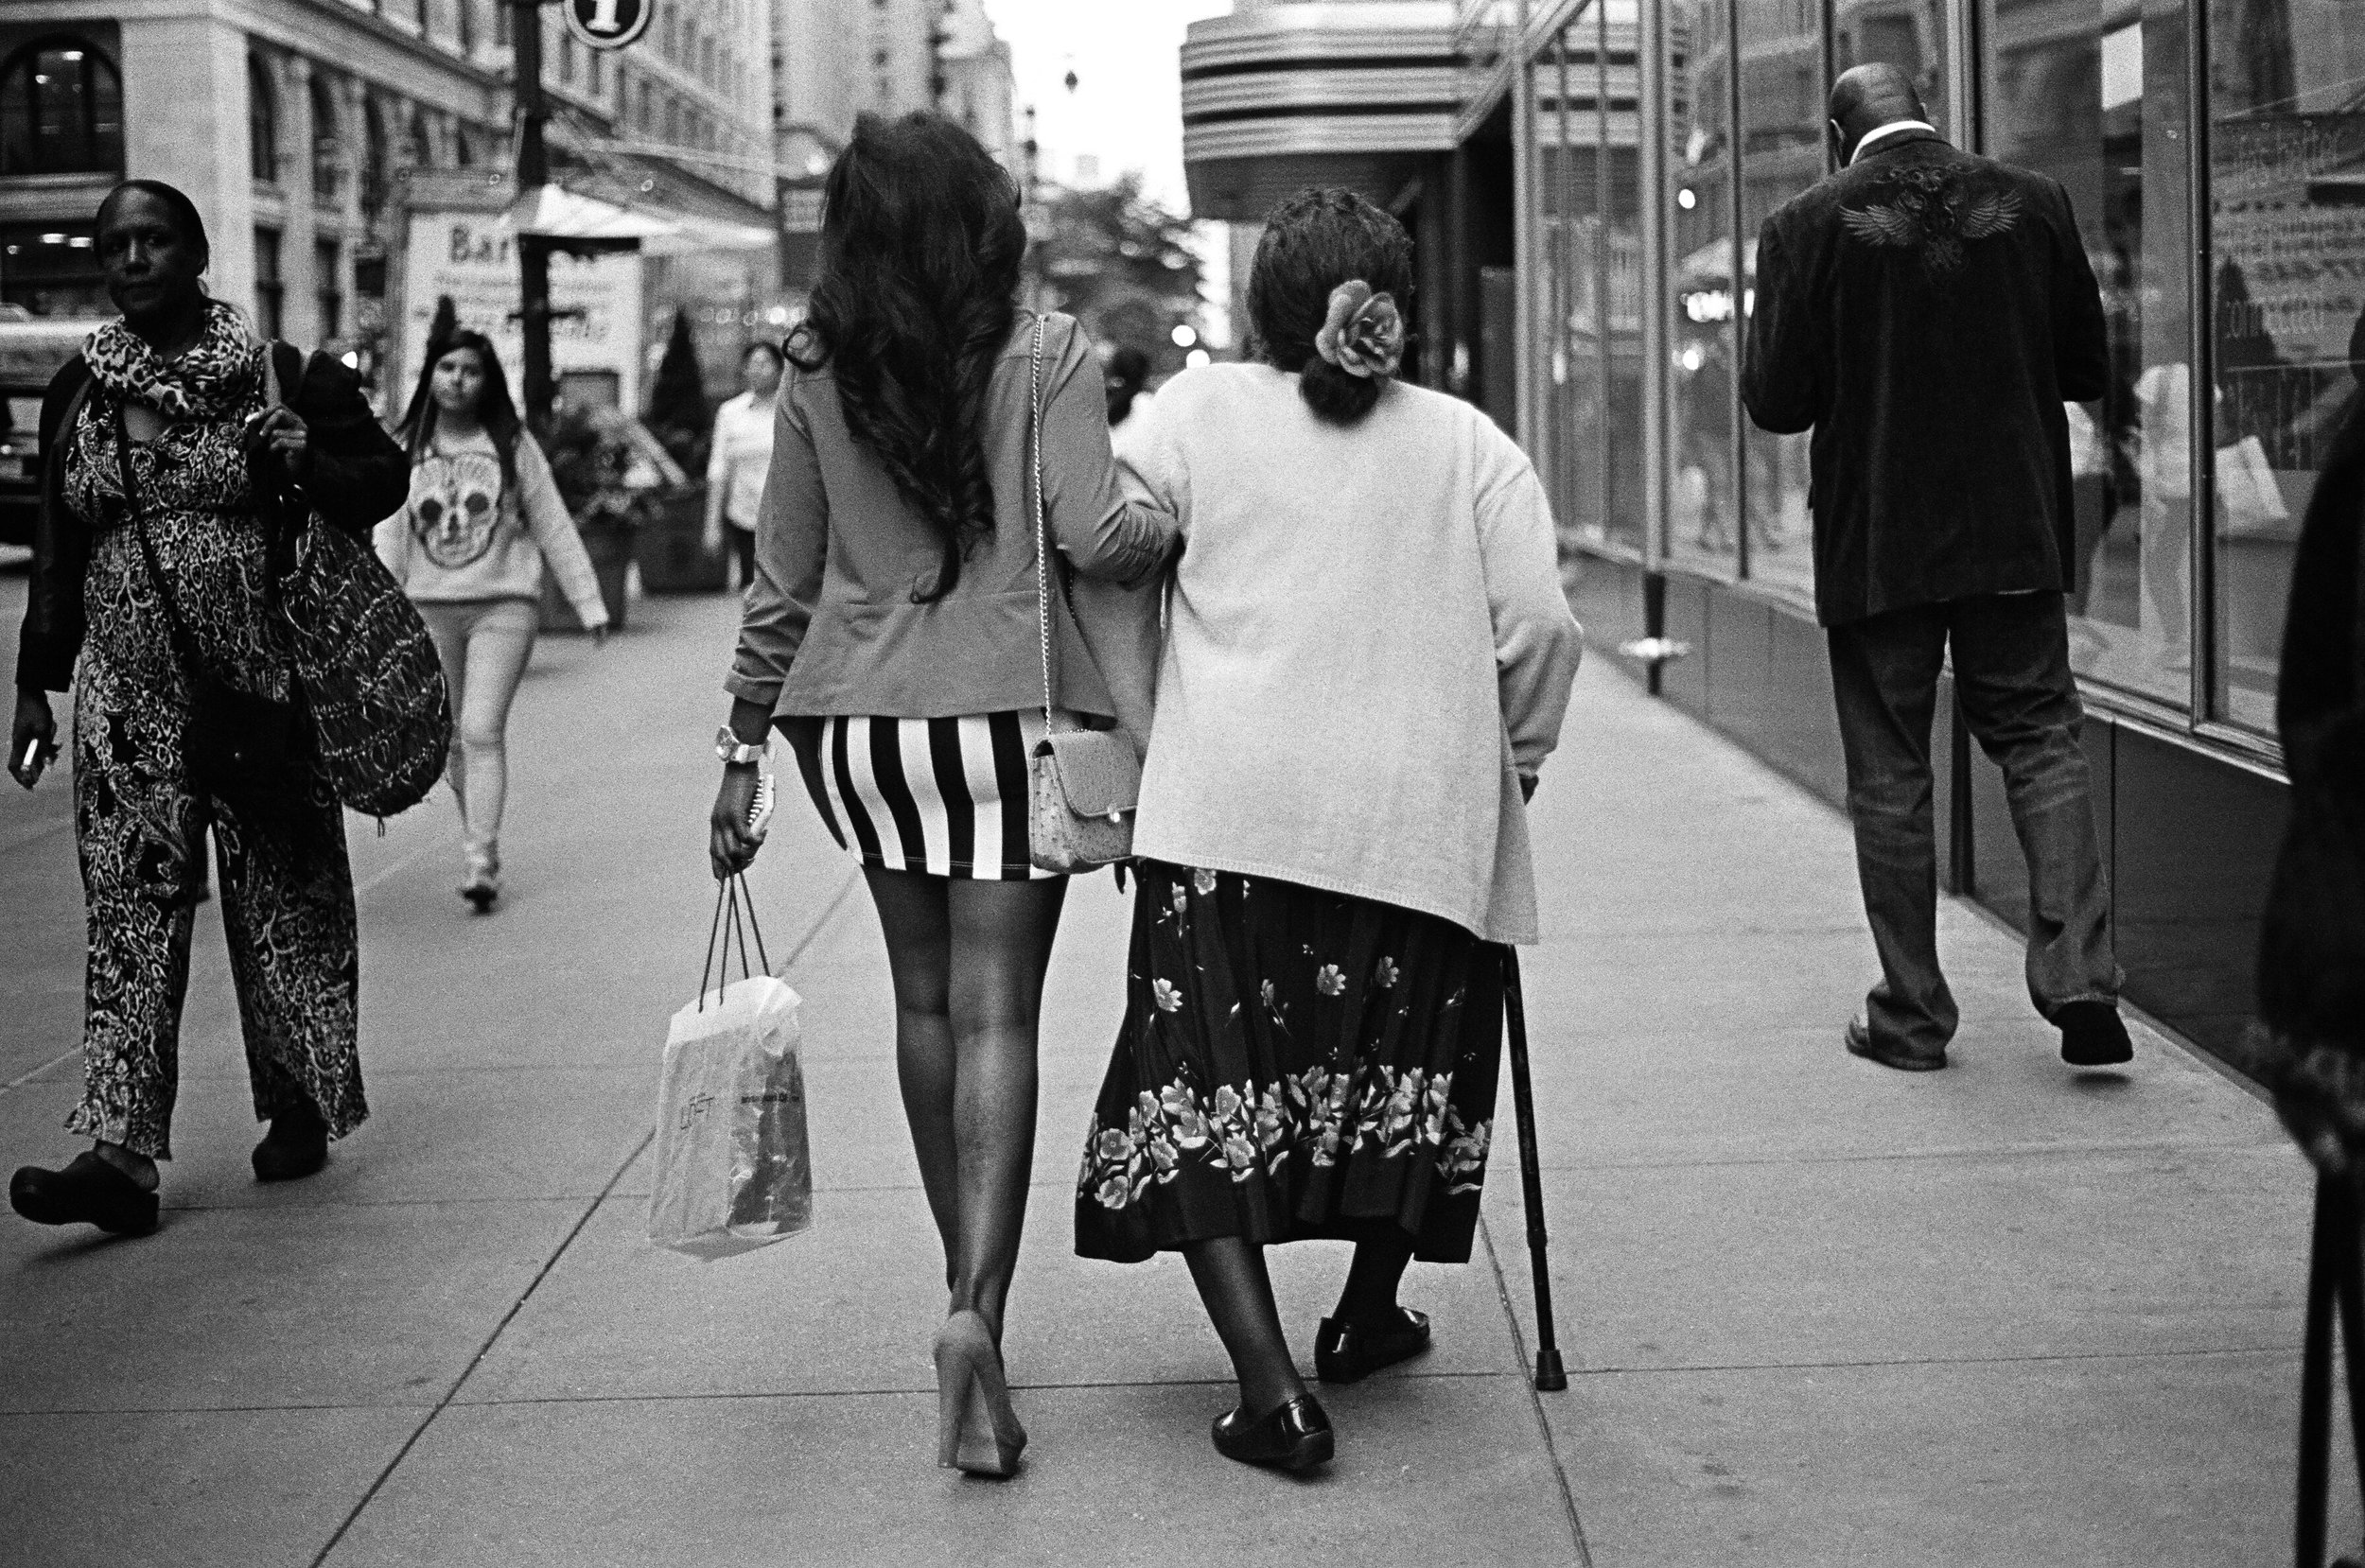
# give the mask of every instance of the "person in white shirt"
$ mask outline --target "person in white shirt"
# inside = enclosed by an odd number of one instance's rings
[[[738,565],[738,580],[743,588],[753,580],[755,528],[772,452],[777,393],[784,372],[780,348],[769,340],[752,342],[742,356],[744,392],[722,404],[715,418],[708,473],[705,545],[710,552],[721,547],[727,532]]]

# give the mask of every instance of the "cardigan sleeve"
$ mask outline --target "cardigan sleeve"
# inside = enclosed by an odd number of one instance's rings
[[[829,507],[817,455],[795,386],[784,385],[777,400],[772,457],[754,531],[754,575],[745,591],[741,632],[726,688],[733,697],[773,707],[810,625],[821,592],[828,552]]]
[[[1085,334],[1071,319],[1054,316],[1047,334],[1042,463],[1046,520],[1052,540],[1080,574],[1130,584],[1146,578],[1163,564],[1177,533],[1174,517],[1130,496],[1119,482],[1108,428],[1105,384]]]
[[[86,629],[84,582],[90,552],[90,533],[63,500],[63,472],[69,416],[77,418],[94,382],[79,353],[54,377],[44,395],[39,428],[43,466],[32,546],[34,550],[26,609],[21,629],[15,683],[20,692],[68,689]]]
[[[518,439],[515,459],[520,516],[587,631],[606,627],[609,619],[595,573],[575,524],[561,497],[545,455],[530,433]]]
[[[310,466],[303,489],[315,511],[325,522],[358,538],[408,501],[409,457],[375,419],[355,372],[332,357],[315,352],[304,365],[299,392],[302,407],[293,409],[307,423],[311,447]]]
[[[1556,744],[1583,650],[1583,631],[1569,610],[1559,574],[1556,535],[1548,500],[1529,459],[1490,424],[1480,430],[1476,510],[1482,566],[1495,640],[1501,712],[1515,768],[1522,776],[1534,777]]]

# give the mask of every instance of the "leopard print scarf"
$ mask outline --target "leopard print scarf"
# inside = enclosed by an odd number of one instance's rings
[[[236,414],[249,401],[262,373],[263,347],[249,333],[240,316],[225,303],[211,301],[198,342],[169,361],[117,320],[100,326],[86,342],[82,354],[97,384],[115,396],[146,404],[170,420],[213,419]]]

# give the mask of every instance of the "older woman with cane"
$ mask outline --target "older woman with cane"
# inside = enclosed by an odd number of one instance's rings
[[[1238,1376],[1238,1402],[1213,1427],[1218,1451],[1242,1462],[1301,1471],[1330,1458],[1334,1435],[1290,1357],[1263,1259],[1266,1245],[1314,1237],[1351,1241],[1357,1249],[1335,1310],[1316,1333],[1313,1361],[1323,1381],[1350,1383],[1428,1348],[1429,1322],[1396,1300],[1409,1262],[1468,1260],[1491,1138],[1505,1002],[1504,945],[1537,936],[1525,802],[1556,741],[1583,643],[1560,585],[1553,525],[1538,478],[1515,444],[1469,404],[1396,382],[1412,245],[1396,219],[1349,191],[1316,189],[1270,214],[1247,290],[1257,361],[1188,370],[1166,385],[1124,460],[1138,495],[1179,518],[1185,546],[1174,568],[1134,844],[1140,858],[1125,1020],[1087,1138],[1075,1208],[1078,1253],[1125,1263],[1180,1250]]]

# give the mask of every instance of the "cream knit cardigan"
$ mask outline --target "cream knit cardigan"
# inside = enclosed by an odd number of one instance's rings
[[[1136,853],[1166,862],[1278,879],[1438,915],[1493,942],[1534,942],[1537,934],[1533,868],[1520,785],[1555,747],[1584,639],[1565,600],[1550,506],[1527,457],[1480,410],[1438,392],[1392,384],[1367,417],[1349,428],[1318,421],[1300,398],[1297,376],[1256,364],[1221,364],[1182,373],[1148,407],[1121,463],[1129,490],[1177,516],[1186,542],[1172,575],[1135,840]]]

